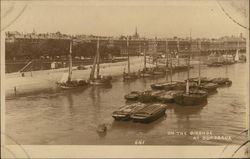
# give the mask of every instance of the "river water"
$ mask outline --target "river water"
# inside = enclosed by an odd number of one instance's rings
[[[208,98],[208,103],[202,106],[188,107],[184,107],[173,104],[168,104],[165,116],[149,124],[135,123],[131,121],[125,122],[119,121],[114,121],[111,115],[113,111],[125,104],[124,95],[129,92],[135,90],[143,91],[150,88],[150,84],[171,79],[167,76],[161,77],[153,77],[126,82],[124,82],[120,76],[114,79],[111,86],[107,87],[89,87],[81,89],[69,90],[65,91],[61,90],[53,90],[39,93],[34,95],[30,94],[25,96],[6,99],[6,133],[21,144],[37,144],[42,145],[46,144],[57,145],[67,145],[71,144],[78,145],[131,145],[140,143],[146,145],[211,145],[240,144],[246,139],[244,135],[239,135],[239,133],[246,129],[246,109],[248,85],[247,76],[247,64],[238,64],[214,68],[210,68],[202,66],[201,72],[202,76],[213,77],[229,77],[233,83],[230,87],[219,88],[217,92],[212,94]],[[187,76],[186,72],[173,74],[173,80],[184,80]],[[107,132],[102,134],[96,132],[97,127],[104,123],[107,127]],[[189,72],[191,77],[196,77],[198,74],[197,66]],[[203,133],[203,135],[194,135],[191,133]]]

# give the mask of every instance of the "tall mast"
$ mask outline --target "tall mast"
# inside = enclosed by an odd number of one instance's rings
[[[179,54],[179,49],[180,43],[179,45],[179,40],[177,40],[177,53],[176,51],[177,64],[179,67],[179,57],[178,52]]]
[[[201,56],[200,58],[201,54],[201,43],[199,40],[198,42],[199,56],[199,71],[198,69],[199,73],[199,76],[198,85],[202,84],[201,83],[201,71],[200,66],[201,68],[200,64],[201,66],[201,58],[200,60]]]
[[[238,39],[237,44],[236,52],[234,60],[237,61],[239,61],[239,52],[240,48],[239,41],[241,39]]]
[[[129,40],[127,35],[127,51],[128,65],[128,74],[130,74],[130,64],[129,51]]]
[[[145,40],[144,43],[143,47],[144,46],[143,48],[144,54],[144,69],[146,69],[146,57],[145,44]]]
[[[157,42],[155,38],[154,47],[154,53],[157,55]],[[156,68],[158,65],[158,58],[156,55],[156,62],[155,60],[156,64]]]
[[[97,52],[94,58],[93,64],[90,75],[90,80],[93,80],[94,78],[95,69],[97,60],[98,56],[97,58],[98,55]]]
[[[188,66],[187,77],[186,90],[186,94],[189,94],[189,69],[190,65],[189,67],[190,63],[190,59],[191,47],[191,30],[190,33],[190,46],[189,51],[190,51],[188,55]]]
[[[99,45],[99,38],[98,36],[97,43],[97,78],[99,78],[99,74],[100,68],[99,69],[100,58]]]
[[[172,84],[172,52],[170,52],[170,81]]]
[[[165,46],[166,44],[165,51],[165,58],[166,70],[168,67],[168,41],[166,39],[166,43]]]
[[[69,70],[68,81],[71,81],[72,75],[72,40],[70,40],[70,44],[69,53]]]

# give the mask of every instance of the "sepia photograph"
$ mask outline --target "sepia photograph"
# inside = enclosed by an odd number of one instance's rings
[[[194,157],[221,158],[249,158],[249,153],[249,0],[122,0],[118,1],[110,0],[58,0],[48,1],[44,0],[26,1],[2,0],[1,5],[1,148],[2,158],[114,158],[190,158]]]

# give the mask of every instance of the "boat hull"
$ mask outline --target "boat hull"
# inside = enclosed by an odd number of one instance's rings
[[[129,73],[124,73],[123,75],[123,79],[126,80],[138,79],[140,76],[139,74],[133,73],[127,74]]]
[[[72,81],[68,82],[70,81],[64,83],[58,82],[57,81],[57,86],[62,89],[66,90],[80,88],[78,87],[83,87],[88,85],[88,82],[84,81],[85,80],[81,80],[79,81]]]
[[[111,83],[112,77],[107,77],[105,78],[100,78],[91,80],[88,82],[92,85],[98,85],[96,86],[101,85],[110,85]]]
[[[118,110],[113,112],[112,115],[112,116],[115,120],[122,121],[127,121],[131,119],[131,115],[134,113],[135,113],[146,106],[145,104],[141,103],[133,103],[135,104],[126,105],[122,107]]]
[[[166,107],[160,107],[159,110],[158,110],[152,114],[147,115],[149,116],[141,117],[136,115],[136,113],[133,115],[131,117],[134,122],[149,123],[154,121],[165,115]]]
[[[163,90],[167,91],[174,90],[181,90],[185,89],[185,83],[181,82],[171,82],[173,83],[169,82],[164,82],[166,83],[160,83],[152,84],[151,87],[152,89],[157,90]]]
[[[201,84],[201,86],[199,86],[199,89],[207,91],[208,93],[213,92],[215,92],[217,90],[218,86],[217,84],[209,83],[205,84]]]
[[[120,121],[127,121],[131,119],[129,114],[119,115],[113,114],[112,116],[115,120]]]
[[[207,92],[201,93],[195,92],[191,92],[188,94],[184,93],[180,93],[175,95],[174,98],[175,103],[183,106],[194,106],[199,105],[203,103],[207,102],[207,97],[208,93]]]
[[[139,100],[141,93],[139,92],[132,92],[128,94],[123,97],[127,100],[134,101]]]
[[[183,91],[168,91],[162,94],[157,97],[157,101],[161,102],[162,103],[174,103],[174,99],[175,95],[179,93],[183,93]]]

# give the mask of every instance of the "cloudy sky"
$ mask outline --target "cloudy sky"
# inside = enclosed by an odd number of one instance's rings
[[[242,31],[244,35],[244,29],[234,22],[225,14],[217,1],[213,0],[180,0],[176,1],[172,0],[158,0],[154,1],[144,0],[122,0],[118,1],[110,0],[96,1],[85,0],[65,1],[37,1],[33,2],[27,1],[15,2],[11,1],[2,3],[2,24],[1,28],[7,31],[32,32],[34,30],[39,33],[54,32],[59,31],[68,34],[89,34],[110,36],[129,35],[134,34],[136,25],[140,35],[148,37],[172,37],[174,36],[185,37],[189,36],[189,32],[192,31],[192,37],[218,37],[232,34],[237,35]],[[226,12],[239,23],[245,26],[248,24],[247,19],[240,11],[239,7],[245,7],[246,0],[238,2],[236,1],[224,1],[220,3]],[[232,6],[233,2],[236,9]]]

